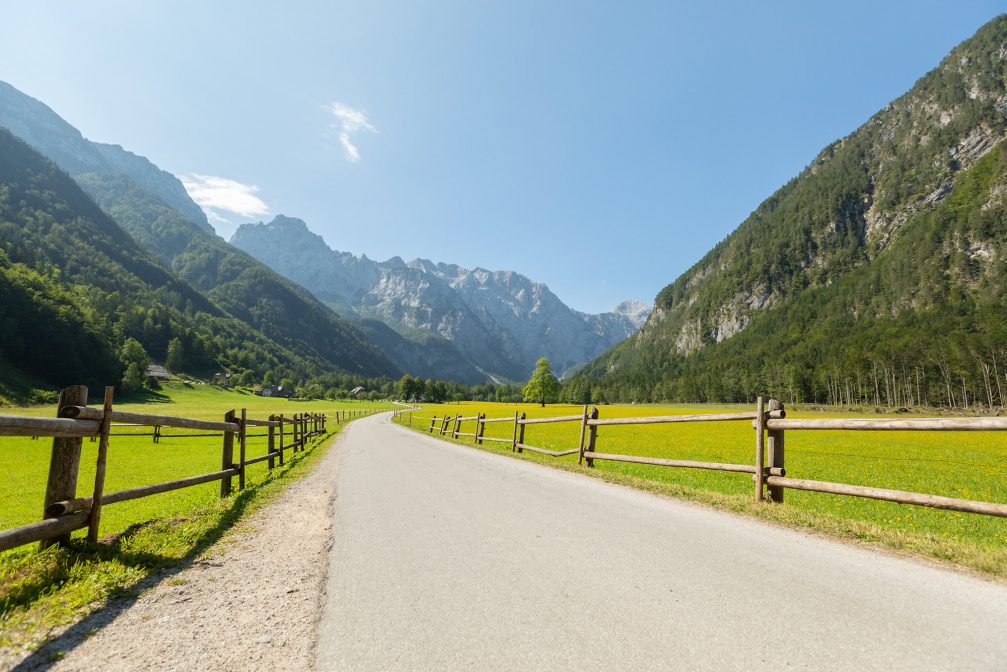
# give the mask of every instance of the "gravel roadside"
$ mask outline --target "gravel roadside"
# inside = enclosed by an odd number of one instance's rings
[[[19,671],[50,669],[59,671],[216,670],[255,669],[276,672],[313,670],[316,628],[324,601],[327,555],[332,535],[330,510],[342,443],[353,430],[352,424],[343,429],[310,473],[294,482],[272,502],[239,523],[224,539],[184,570],[158,583],[126,606],[113,604],[88,619],[85,628],[70,632],[27,657],[12,669]]]

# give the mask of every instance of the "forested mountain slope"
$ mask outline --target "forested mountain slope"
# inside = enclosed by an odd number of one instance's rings
[[[299,378],[341,371],[361,374],[397,376],[402,370],[368,341],[365,333],[334,313],[305,290],[272,271],[263,264],[225,242],[214,233],[200,207],[191,201],[178,179],[148,161],[117,146],[91,142],[47,106],[0,81],[0,122],[73,175],[90,196],[148,251],[161,259],[175,274],[205,294],[215,304],[299,359],[289,365],[301,372]],[[251,352],[242,368],[260,372],[268,367]]]
[[[122,372],[117,352],[125,338],[137,338],[153,357],[164,360],[169,341],[177,338],[182,345],[186,370],[211,371],[219,367],[241,369],[275,368],[306,375],[323,362],[296,356],[226,313],[187,283],[178,278],[143,249],[89,198],[71,177],[5,129],[0,127],[0,298],[0,368],[23,376],[26,381],[54,386],[76,383],[117,385]]]
[[[203,212],[192,200],[179,180],[173,175],[159,168],[144,157],[133,154],[116,145],[92,142],[84,138],[80,132],[43,103],[21,92],[6,82],[0,81],[0,125],[5,127],[72,175],[96,172],[115,172],[124,174],[206,232],[214,232]]]
[[[1007,17],[1000,16],[956,48],[937,67],[852,134],[830,145],[797,177],[760,205],[731,235],[657,296],[654,312],[640,333],[596,360],[586,371],[610,397],[639,399],[743,400],[763,391],[788,399],[887,404],[1000,402],[1007,356],[1004,346],[1004,256],[1007,251],[1003,196],[1007,191],[1002,141],[1007,137]]]

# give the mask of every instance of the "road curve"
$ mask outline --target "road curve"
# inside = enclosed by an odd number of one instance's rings
[[[1007,670],[1007,586],[607,483],[598,480],[445,442],[398,427],[383,415],[352,422],[338,448],[342,452],[333,505],[333,535],[325,609],[318,632],[317,661],[319,670],[736,670],[769,669],[848,670]]]

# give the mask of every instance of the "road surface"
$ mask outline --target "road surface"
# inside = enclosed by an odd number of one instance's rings
[[[385,415],[354,421],[342,443],[333,507],[333,534],[326,602],[318,633],[317,662],[319,670],[778,670],[1007,670],[1007,587],[940,568],[610,484],[595,479],[449,443],[396,426]]]

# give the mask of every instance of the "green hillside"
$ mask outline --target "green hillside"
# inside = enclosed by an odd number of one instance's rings
[[[156,255],[180,277],[193,285],[225,310],[299,356],[314,363],[314,375],[336,371],[346,371],[367,375],[398,376],[402,371],[368,341],[364,333],[326,307],[303,288],[283,278],[255,259],[188,220],[122,173],[84,173],[76,176],[77,181],[124,229],[146,249]]]
[[[763,392],[789,400],[878,405],[1001,405],[1007,359],[1004,314],[1005,194],[1007,187],[1003,142],[1007,135],[1007,17],[1000,16],[954,50],[907,93],[884,108],[858,130],[826,148],[807,169],[764,202],[731,235],[657,296],[654,313],[641,332],[596,360],[585,372],[608,397],[631,400],[680,400],[741,401]]]
[[[6,386],[46,385],[50,387],[82,382],[94,387],[117,383],[122,374],[118,351],[126,338],[137,338],[154,360],[165,360],[169,341],[179,339],[184,370],[206,373],[219,368],[257,371],[274,370],[276,374],[306,377],[319,373],[322,365],[339,370],[319,357],[298,356],[232,316],[165,267],[139,245],[82,191],[73,178],[4,129],[0,129],[0,333],[0,360]]]

